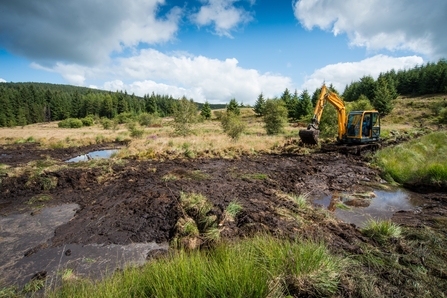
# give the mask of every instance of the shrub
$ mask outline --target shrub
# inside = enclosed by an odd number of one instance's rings
[[[112,120],[111,120],[107,118],[102,118],[100,122],[104,129],[111,129],[113,125],[113,124]]]
[[[238,139],[242,133],[243,133],[246,128],[246,124],[242,121],[241,116],[235,114],[231,112],[227,112],[222,116],[221,120],[221,124],[223,128],[224,132],[226,132],[228,136],[234,140]]]
[[[119,124],[127,123],[133,121],[133,119],[134,121],[132,113],[128,112],[123,113],[119,114],[115,117],[115,119],[118,123]]]
[[[191,128],[193,124],[197,122],[197,106],[192,100],[188,100],[184,97],[177,102],[174,108],[174,120],[173,125],[174,129],[174,133],[178,135],[185,136],[191,134]]]
[[[327,104],[324,111],[323,112],[321,117],[319,126],[320,132],[320,136],[327,137],[333,137],[337,134],[338,130],[338,113],[336,109],[330,104]]]
[[[360,95],[359,99],[353,102],[348,103],[346,106],[346,113],[348,113],[351,111],[358,111],[369,110],[373,110],[374,108],[370,101],[369,100],[364,94]]]
[[[83,126],[92,126],[94,124],[94,120],[91,116],[87,116],[87,117],[81,119]]]
[[[161,120],[157,113],[151,114],[147,113],[143,113],[138,116],[138,121],[141,126],[148,126],[159,125],[161,124]]]
[[[264,118],[265,128],[268,135],[272,135],[281,133],[283,131],[284,127],[287,123],[288,111],[283,101],[279,99],[268,99],[266,102],[264,112]]]
[[[80,128],[83,126],[83,122],[79,119],[73,118],[68,118],[63,120],[58,123],[58,127],[63,128]]]

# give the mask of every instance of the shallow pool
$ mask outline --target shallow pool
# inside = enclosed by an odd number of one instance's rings
[[[105,150],[93,151],[86,154],[75,157],[68,160],[65,162],[76,162],[87,161],[93,159],[105,159],[109,158],[114,154],[115,154],[120,150],[116,149],[108,149],[110,150]]]
[[[342,194],[337,194],[314,200],[313,203],[320,205],[333,212],[336,217],[341,220],[348,223],[352,223],[361,228],[368,219],[385,220],[391,218],[395,212],[402,210],[417,210],[422,203],[421,198],[416,194],[400,189],[386,191],[382,190],[374,190],[370,195]]]

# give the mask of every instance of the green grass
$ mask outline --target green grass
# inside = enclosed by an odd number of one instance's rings
[[[264,180],[268,178],[268,176],[267,174],[259,173],[253,173],[251,174],[245,174],[240,177],[243,179],[249,179],[260,180]]]
[[[301,194],[297,196],[293,194],[289,195],[289,196],[294,203],[297,204],[300,209],[305,209],[309,207],[308,196],[308,194]]]
[[[394,147],[389,147],[382,150],[375,155],[375,163],[383,170],[384,176],[387,180],[393,180],[399,183],[421,183],[439,185],[447,185],[447,132],[435,132],[411,141]]]
[[[337,292],[341,274],[345,269],[346,265],[342,258],[330,254],[323,243],[303,241],[280,240],[267,236],[260,236],[255,238],[231,244],[221,244],[210,250],[198,250],[187,252],[183,250],[173,251],[167,256],[159,259],[155,259],[140,268],[132,267],[96,283],[88,280],[63,281],[61,288],[49,293],[48,297],[209,297],[283,297],[287,295],[301,295],[330,296]]]
[[[381,220],[368,220],[365,227],[360,230],[365,235],[376,240],[381,243],[386,242],[388,239],[400,237],[401,233],[401,228],[389,220],[379,221]]]
[[[234,219],[239,212],[242,211],[243,207],[236,201],[231,201],[225,210],[228,215],[232,218]]]

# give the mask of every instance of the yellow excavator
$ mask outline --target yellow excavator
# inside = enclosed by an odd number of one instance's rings
[[[298,131],[303,144],[318,145],[319,129],[320,120],[327,101],[336,108],[338,115],[338,130],[337,143],[344,146],[357,145],[352,147],[359,153],[361,149],[367,148],[373,151],[379,147],[380,135],[380,119],[379,112],[375,110],[351,111],[347,116],[344,102],[339,98],[337,94],[328,90],[324,83],[323,84],[319,98],[316,104],[312,121],[306,129]]]

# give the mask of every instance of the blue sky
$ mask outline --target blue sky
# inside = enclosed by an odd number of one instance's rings
[[[235,0],[193,0],[187,1],[155,0],[72,0],[58,1],[0,0],[0,82],[43,82],[78,85],[108,90],[124,90],[141,96],[152,92],[180,97],[184,95],[198,102],[225,103],[233,98],[246,104],[253,104],[261,92],[267,97],[280,96],[285,89],[302,91],[307,88],[311,93],[324,82],[331,83],[341,92],[347,84],[366,75],[377,77],[379,73],[393,69],[406,69],[428,62],[436,62],[441,58],[447,58],[447,40],[443,31],[447,28],[447,2],[443,0],[409,1],[405,0],[301,0],[297,1]]]

